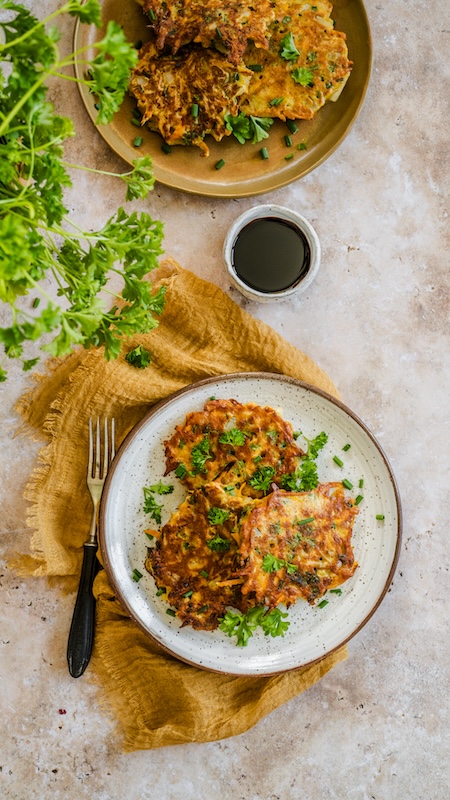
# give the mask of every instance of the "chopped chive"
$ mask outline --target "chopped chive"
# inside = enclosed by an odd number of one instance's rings
[[[196,613],[200,614],[203,613],[209,609],[209,605],[207,604],[198,609]]]
[[[96,103],[95,102],[94,107],[97,111],[100,110],[100,105],[99,103]]]
[[[146,531],[146,535],[149,540],[153,540],[154,538],[153,534],[147,533]]]
[[[141,112],[140,112],[139,108],[135,107],[134,106],[132,113],[133,117],[137,119],[141,120],[142,116]]]
[[[164,153],[169,154],[173,151],[172,150],[171,146],[166,143],[162,143],[164,144],[161,147],[161,149]]]
[[[275,97],[269,102],[269,106],[273,107],[276,106],[280,105],[283,102],[284,98],[285,97]]]
[[[215,169],[218,170],[219,170],[225,165],[225,161],[224,159],[220,159],[215,165]]]
[[[198,117],[199,111],[199,107],[197,103],[193,103],[191,109],[191,116],[194,118]]]
[[[342,481],[342,485],[346,488],[350,490],[353,488],[353,484],[347,479],[345,479]]]
[[[333,460],[339,467],[343,467],[343,461],[337,456],[335,456],[334,455]]]
[[[142,145],[143,141],[143,137],[136,137],[133,142],[133,146],[135,147],[139,147]]]
[[[136,582],[138,582],[143,576],[142,574],[138,569],[134,569],[132,575],[133,580]]]
[[[139,127],[141,127],[141,122],[139,121],[141,120],[134,117],[131,119],[131,123],[136,126]]]
[[[383,521],[385,519],[385,515],[383,514],[377,514],[376,517],[377,520]]]
[[[161,596],[161,595],[166,593],[166,589],[163,587],[162,587],[158,589],[156,593],[156,596]]]
[[[253,64],[248,66],[248,68],[254,72],[258,72],[258,73],[262,72],[262,65],[258,64]]]
[[[291,153],[289,154],[284,157],[286,161],[292,160],[293,158],[293,154]]]
[[[359,488],[363,488],[364,484],[364,479],[360,478],[362,479],[360,479],[358,484]]]
[[[340,588],[336,588],[332,589],[329,589],[330,593],[333,593],[338,595],[342,595],[342,589]]]
[[[193,592],[193,590],[188,590],[183,596],[184,598],[188,598],[192,596]]]
[[[148,15],[152,21],[155,21],[156,17],[155,13],[154,13],[153,9],[150,9],[147,11]]]
[[[297,149],[300,150],[306,150],[307,148],[307,146],[305,142],[301,142],[297,145]]]
[[[299,129],[297,125],[294,120],[286,120],[286,124],[289,129],[291,133],[291,134],[295,134]]]
[[[287,147],[291,147],[292,145],[292,141],[290,136],[289,135],[285,135],[284,138],[285,143]]]
[[[201,570],[200,573],[201,576],[205,578],[207,578],[209,577],[209,573],[207,571],[203,570]]]
[[[313,517],[310,517],[303,519],[295,523],[297,525],[304,525],[313,522],[315,518]]]
[[[262,159],[266,160],[269,159],[269,155],[268,151],[266,147],[264,147],[260,149],[260,154]]]
[[[350,449],[351,445],[348,443],[343,446],[342,450],[346,452]]]
[[[41,301],[39,297],[35,297],[33,301],[32,306],[33,308],[37,308],[39,305]]]
[[[362,495],[358,495],[355,499],[355,505],[359,505],[363,499],[363,497]]]
[[[328,600],[323,599],[318,605],[319,608],[323,608],[324,607],[328,604]]]
[[[174,617],[176,616],[176,612],[172,609],[170,609],[170,608],[166,610],[166,614],[170,616]]]

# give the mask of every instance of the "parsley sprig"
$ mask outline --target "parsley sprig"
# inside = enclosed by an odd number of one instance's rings
[[[111,20],[102,40],[95,44],[95,57],[86,65],[85,78],[75,78],[69,73],[76,60],[82,64],[87,48],[62,56],[58,49],[59,32],[53,21],[60,15],[69,14],[84,23],[100,25],[101,7],[98,0],[69,0],[40,22],[22,5],[12,0],[0,0],[0,35],[0,302],[5,304],[4,327],[0,327],[0,340],[7,358],[19,359],[24,370],[31,370],[40,358],[26,358],[27,343],[45,341],[41,349],[53,356],[63,356],[75,346],[104,346],[106,359],[114,358],[120,353],[123,337],[131,334],[148,332],[155,327],[164,302],[164,292],[153,294],[145,275],[157,266],[163,235],[162,224],[145,213],[126,213],[122,207],[97,231],[83,231],[68,214],[64,201],[64,190],[73,183],[68,170],[76,167],[101,175],[101,171],[66,162],[63,157],[64,144],[75,132],[72,119],[58,115],[47,98],[47,81],[76,81],[86,85],[95,96],[99,123],[107,124],[120,106],[127,91],[130,70],[137,60],[136,49],[127,42],[120,26]],[[151,159],[147,156],[134,160],[132,169],[118,176],[126,185],[126,201],[145,197],[154,185]],[[6,368],[0,365],[0,380],[6,380]],[[123,304],[117,304],[117,295],[122,287]]]
[[[255,607],[244,614],[238,611],[228,610],[220,622],[219,628],[230,637],[236,636],[236,642],[238,646],[246,646],[254,631],[260,626],[264,633],[273,637],[279,636],[283,637],[289,626],[289,622],[284,620],[289,616],[286,612],[282,612],[279,608],[275,608],[269,611],[264,607]]]
[[[231,131],[239,143],[243,144],[247,141],[251,141],[253,145],[269,137],[268,132],[274,121],[271,117],[256,117],[252,115],[248,116],[241,112],[237,116],[227,115],[225,119],[227,130]]]

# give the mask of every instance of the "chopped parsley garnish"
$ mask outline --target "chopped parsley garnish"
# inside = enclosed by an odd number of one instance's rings
[[[286,612],[282,612],[279,608],[275,608],[269,611],[263,607],[256,607],[244,613],[229,610],[220,621],[220,629],[230,637],[236,636],[238,646],[246,646],[254,631],[260,626],[264,633],[273,637],[279,636],[283,637],[289,626],[289,622],[284,620],[289,616]]]
[[[305,435],[304,437],[308,444],[307,452],[306,457],[311,460],[316,459],[320,450],[324,447],[328,440],[328,435],[323,431],[312,439],[308,439]]]
[[[208,459],[212,459],[212,454],[210,451],[210,440],[208,435],[205,435],[199,443],[192,448],[191,455],[191,461],[194,475],[203,472],[207,472],[205,464]]]
[[[159,480],[159,482],[148,487],[149,491],[159,495],[163,495],[172,493],[174,489],[173,485],[161,483],[163,482]]]
[[[281,569],[286,568],[288,574],[290,575],[297,571],[297,568],[295,564],[290,563],[286,560],[277,558],[271,554],[267,554],[263,557],[262,568],[265,572],[271,573],[277,571]]]
[[[237,140],[242,144],[249,140],[253,144],[257,143],[268,137],[268,132],[274,121],[272,118],[255,117],[254,115],[247,116],[241,112],[237,116],[227,115],[225,119],[227,130],[231,131]]]
[[[300,53],[295,44],[292,32],[288,32],[280,41],[279,54],[283,59],[288,61],[295,60],[299,57]]]
[[[207,515],[208,521],[213,525],[223,524],[230,516],[230,512],[224,509],[217,507],[213,507],[208,510]]]
[[[161,512],[163,505],[157,503],[151,490],[147,487],[143,487],[144,497],[144,505],[143,509],[145,513],[149,514],[155,521],[157,524],[161,524]]]
[[[311,69],[306,67],[298,67],[291,72],[291,75],[294,81],[304,87],[312,87],[314,84],[314,77],[313,73]]]
[[[219,436],[219,441],[221,444],[225,444],[233,446],[240,446],[244,445],[245,441],[246,435],[243,431],[236,427],[226,432],[225,432]]]
[[[267,492],[274,477],[275,473],[275,468],[270,466],[263,466],[256,470],[252,477],[248,480],[251,487],[259,491]]]
[[[308,491],[317,487],[319,482],[317,468],[317,466],[314,461],[311,461],[306,458],[301,463],[297,470],[295,472],[284,475],[281,480],[282,488],[289,491]]]
[[[223,538],[219,535],[216,535],[214,538],[207,541],[207,545],[212,551],[217,552],[226,552],[230,549],[230,544],[229,540]]]

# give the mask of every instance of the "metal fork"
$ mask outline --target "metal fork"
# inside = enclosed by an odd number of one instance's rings
[[[97,419],[95,437],[92,418],[89,418],[89,453],[87,479],[87,485],[92,499],[93,509],[89,538],[85,543],[81,576],[68,640],[67,657],[70,675],[75,678],[80,677],[84,672],[89,662],[92,650],[94,634],[95,608],[95,601],[92,591],[93,582],[99,566],[96,554],[97,550],[97,539],[98,509],[104,484],[108,470],[115,453],[115,422],[113,418],[109,424],[107,417],[104,422],[104,431],[102,443],[100,418]]]

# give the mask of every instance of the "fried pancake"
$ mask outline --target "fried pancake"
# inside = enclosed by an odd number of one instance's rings
[[[221,486],[207,485],[190,494],[159,532],[153,532],[158,536],[155,547],[149,548],[145,567],[153,576],[158,588],[167,590],[161,595],[174,609],[183,626],[188,625],[200,630],[215,630],[227,607],[232,606],[244,612],[249,608],[249,597],[243,598],[240,592],[241,579],[238,573],[238,548],[233,534],[236,530],[239,517],[245,507],[254,502],[249,498],[231,499]]]
[[[165,442],[166,475],[173,471],[190,491],[214,480],[220,483],[231,493],[259,497],[271,490],[272,484],[280,484],[283,476],[294,471],[303,452],[296,444],[291,424],[284,421],[274,409],[250,403],[242,404],[233,399],[208,401],[203,410],[188,414],[184,423],[176,427],[173,436]]]
[[[142,5],[156,35],[156,43],[159,50],[167,48],[174,54],[183,46],[190,43],[197,43],[205,47],[213,46],[225,54],[234,65],[238,64],[250,40],[259,48],[268,47],[267,34],[268,26],[275,16],[270,0],[260,0],[256,2],[237,0],[179,0],[144,0]]]
[[[303,598],[312,604],[328,590],[337,587],[352,576],[357,566],[351,544],[353,522],[358,510],[353,501],[347,497],[341,483],[321,484],[315,491],[296,493],[279,490],[258,501],[243,519],[240,530],[241,541],[240,552],[242,563],[241,574],[245,579],[241,589],[243,596],[253,595],[257,602],[272,608],[282,603],[288,607],[298,599]]]
[[[262,50],[250,45],[244,56],[245,63],[255,69],[246,97],[241,104],[241,111],[246,114],[261,117],[276,117],[282,119],[311,119],[328,100],[336,100],[343,88],[353,66],[349,60],[345,34],[334,29],[334,24],[330,17],[333,5],[325,0],[317,0],[316,5],[288,0],[275,0],[276,20],[270,25],[270,41],[268,50]]]
[[[178,55],[161,55],[152,41],[141,48],[139,62],[131,73],[129,89],[137,101],[138,108],[142,116],[141,124],[159,132],[168,145],[192,144],[200,147],[205,156],[210,152],[204,141],[205,134],[211,134],[217,142],[230,133],[226,125],[225,116],[238,114],[238,99],[247,89],[252,73],[242,64],[236,68],[218,52],[199,47],[191,48]]]

